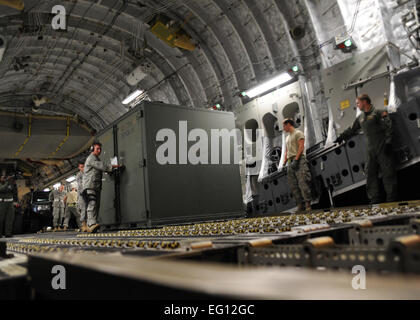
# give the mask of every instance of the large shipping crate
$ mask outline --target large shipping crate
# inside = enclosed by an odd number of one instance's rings
[[[232,113],[192,109],[152,102],[145,102],[132,110],[100,133],[96,138],[103,144],[101,159],[108,162],[115,155],[126,168],[121,174],[104,175],[99,218],[101,225],[113,228],[128,228],[167,224],[195,222],[243,216],[242,196],[239,166],[234,160],[235,145],[233,135],[229,137],[230,163],[225,164],[222,149],[223,142],[226,142],[226,136],[212,137],[212,130],[227,130],[234,133],[235,121]],[[186,142],[185,138],[193,129],[203,129],[207,133],[208,157],[209,164],[192,164],[187,158],[188,150],[200,140]],[[158,139],[158,133],[172,131],[176,137],[176,148],[170,150],[175,151],[176,164],[163,164],[157,157],[158,150],[163,150],[170,138]],[[215,142],[219,143],[219,164],[214,164],[216,146],[212,148]],[[187,131],[179,127],[187,125]],[[169,150],[164,155],[169,157]],[[175,156],[172,151],[172,161]]]

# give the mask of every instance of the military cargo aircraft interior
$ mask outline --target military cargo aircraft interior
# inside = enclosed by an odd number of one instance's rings
[[[0,300],[125,299],[152,300],[373,300],[420,300],[420,0],[4,0],[0,0]],[[254,315],[250,305],[239,314]],[[219,309],[217,314],[227,315],[233,310]],[[179,315],[173,307],[166,312]]]

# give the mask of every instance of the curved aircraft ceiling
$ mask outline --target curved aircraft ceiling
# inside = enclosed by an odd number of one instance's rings
[[[150,73],[138,86],[147,92],[149,99],[194,107],[209,107],[218,103],[228,110],[233,110],[243,104],[238,94],[296,63],[298,53],[307,57],[303,62],[309,68],[319,55],[317,46],[312,46],[315,36],[305,1],[263,0],[244,0],[240,1],[222,0],[189,0],[185,1],[155,0],[129,1],[121,0],[79,1],[60,1],[65,6],[68,16],[66,33],[51,29],[51,9],[58,1],[24,0],[25,8],[22,12],[5,6],[0,6],[0,34],[6,37],[7,49],[0,67],[0,107],[24,109],[29,107],[34,94],[48,97],[49,101],[41,107],[43,112],[78,115],[98,130],[122,115],[128,109],[120,102],[135,89],[126,82],[125,78],[137,65],[147,62],[152,66]],[[158,13],[163,14],[173,20],[179,22],[197,46],[194,51],[172,48],[148,31],[149,27],[144,24]],[[305,27],[305,36],[300,40],[292,40],[289,30],[299,26]]]
[[[0,65],[0,109],[4,111],[29,111],[34,95],[39,99],[46,98],[39,112],[51,115],[77,115],[97,130],[121,116],[128,108],[122,104],[123,99],[136,89],[145,90],[148,99],[199,108],[220,104],[227,110],[235,110],[244,104],[240,93],[285,70],[296,64],[302,69],[307,80],[311,82],[312,97],[323,114],[328,115],[322,95],[322,86],[319,69],[328,67],[346,59],[351,55],[333,49],[334,37],[344,32],[350,33],[358,45],[354,53],[359,53],[390,41],[396,43],[402,51],[411,56],[419,54],[409,41],[402,20],[415,1],[383,0],[372,1],[352,0],[117,0],[74,0],[70,1],[24,0],[25,8],[21,11],[0,4],[0,35],[6,39],[6,50]],[[158,13],[177,23],[190,36],[196,48],[192,51],[171,47],[151,33],[149,23]],[[62,32],[51,29],[52,7],[57,4],[64,5],[67,15],[67,31]],[[148,76],[136,86],[129,86],[125,77],[141,64],[151,65]],[[300,27],[302,32],[296,32],[293,40],[290,31]],[[5,0],[0,2],[18,3],[23,0]]]

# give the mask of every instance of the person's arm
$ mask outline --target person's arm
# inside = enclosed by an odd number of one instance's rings
[[[354,122],[352,126],[346,130],[337,138],[336,142],[342,143],[340,142],[344,141],[351,139],[354,136],[360,131],[361,127],[359,119],[359,116]]]
[[[88,160],[88,165],[89,165],[94,168],[100,171],[105,172],[112,172],[112,168],[114,168],[110,165],[104,165],[106,164],[102,161],[96,161],[92,159]]]
[[[83,175],[79,173],[77,176],[77,181],[78,191],[77,189],[78,194],[82,194],[83,190]],[[80,190],[79,188],[80,186]]]
[[[299,161],[304,151],[305,141],[305,139],[300,139],[298,142],[298,150],[297,155],[295,159],[295,160]]]
[[[53,191],[51,191],[49,195],[49,201],[52,202],[53,202],[54,198]]]
[[[287,162],[287,152],[288,152],[286,147],[285,158],[283,165],[284,166],[286,166]]]
[[[64,205],[68,204],[67,203],[67,195],[65,195],[63,199]]]
[[[392,121],[389,116],[389,114],[385,111],[381,113],[381,115],[380,122],[385,134],[385,143],[390,145],[391,143],[392,145],[393,130]]]

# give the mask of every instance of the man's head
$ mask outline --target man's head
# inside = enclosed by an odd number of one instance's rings
[[[96,155],[97,156],[99,156],[101,153],[102,144],[98,142],[95,142],[92,146],[92,153]]]
[[[284,131],[290,133],[291,131],[292,133],[295,128],[295,123],[293,119],[288,118],[283,121],[283,129]]]
[[[360,96],[356,99],[356,104],[360,111],[365,111],[365,112],[369,110],[371,106],[371,101],[370,97],[366,94],[364,94]]]
[[[64,186],[62,185],[59,187],[59,191],[62,192],[63,192],[64,188]]]
[[[84,162],[82,161],[81,160],[78,164],[78,168],[80,172],[84,172]]]
[[[0,182],[2,183],[6,182],[6,176],[2,175],[0,178]]]

